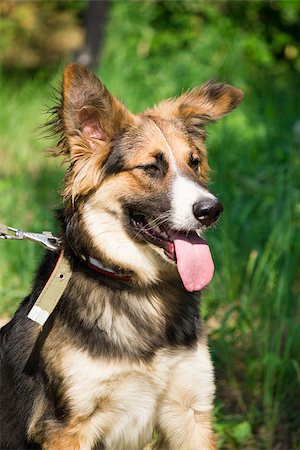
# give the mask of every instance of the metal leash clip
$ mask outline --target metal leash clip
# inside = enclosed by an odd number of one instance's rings
[[[51,251],[58,251],[61,246],[61,240],[48,231],[43,231],[42,233],[38,233],[28,232],[4,225],[5,224],[0,224],[0,239],[17,240],[29,240],[40,244],[46,248]]]

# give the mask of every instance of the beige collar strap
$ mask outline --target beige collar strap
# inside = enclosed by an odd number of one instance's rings
[[[63,249],[60,254],[55,267],[51,275],[46,284],[29,313],[27,317],[42,326],[44,325],[48,318],[55,308],[64,292],[71,277],[72,273],[72,269],[69,260],[64,255]]]

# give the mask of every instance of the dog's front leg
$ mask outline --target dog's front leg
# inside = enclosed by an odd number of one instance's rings
[[[194,411],[192,408],[188,410],[183,407],[172,402],[165,404],[163,409],[161,411],[161,422],[165,421],[165,423],[161,423],[161,428],[165,437],[163,437],[151,447],[151,450],[215,450],[216,448],[215,440],[211,425],[211,412]]]
[[[158,425],[162,434],[162,439],[158,442],[154,448],[158,450],[213,450],[216,448],[211,423],[211,414],[213,403],[214,389],[213,371],[209,353],[205,343],[200,343],[196,349],[190,350],[183,350],[180,360],[171,370],[168,387],[160,404],[158,419]]]

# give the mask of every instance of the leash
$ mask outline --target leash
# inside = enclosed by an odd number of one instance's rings
[[[41,233],[33,233],[0,224],[0,239],[15,240],[29,240],[40,244],[44,247],[51,251],[56,252],[60,251],[59,257],[57,261],[54,269],[47,282],[27,316],[30,319],[43,327],[49,317],[54,310],[65,290],[71,277],[73,271],[70,262],[64,254],[61,239],[55,236],[50,231],[44,231]],[[96,258],[81,256],[87,267],[111,279],[122,281],[131,281],[132,275],[127,273],[119,274],[105,266],[99,261]]]
[[[51,251],[58,251],[61,246],[61,240],[53,235],[50,231],[44,231],[41,233],[35,233],[29,232],[4,225],[5,224],[0,224],[0,239],[15,240],[29,240],[40,244],[46,248]]]
[[[30,319],[43,327],[48,318],[55,308],[65,290],[72,273],[72,269],[69,260],[65,257],[64,252],[61,248],[61,240],[57,237],[53,236],[52,232],[46,231],[39,233],[33,233],[0,224],[0,239],[17,240],[29,240],[40,244],[49,250],[55,252],[60,250],[60,254],[54,269],[50,277],[27,316]]]

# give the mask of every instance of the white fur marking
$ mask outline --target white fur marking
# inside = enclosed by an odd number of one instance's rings
[[[193,213],[193,205],[198,202],[205,199],[215,199],[213,195],[198,184],[181,175],[176,175],[173,182],[172,190],[171,213],[172,226],[178,230],[182,229],[186,230],[199,228],[199,222],[195,217]]]
[[[198,184],[184,176],[181,175],[176,163],[172,150],[165,136],[159,127],[155,124],[158,130],[165,140],[171,164],[172,170],[174,175],[172,189],[171,214],[171,221],[174,228],[179,230],[181,229],[186,230],[199,228],[199,222],[195,217],[193,213],[193,205],[198,202],[205,199],[214,199],[216,197]]]

